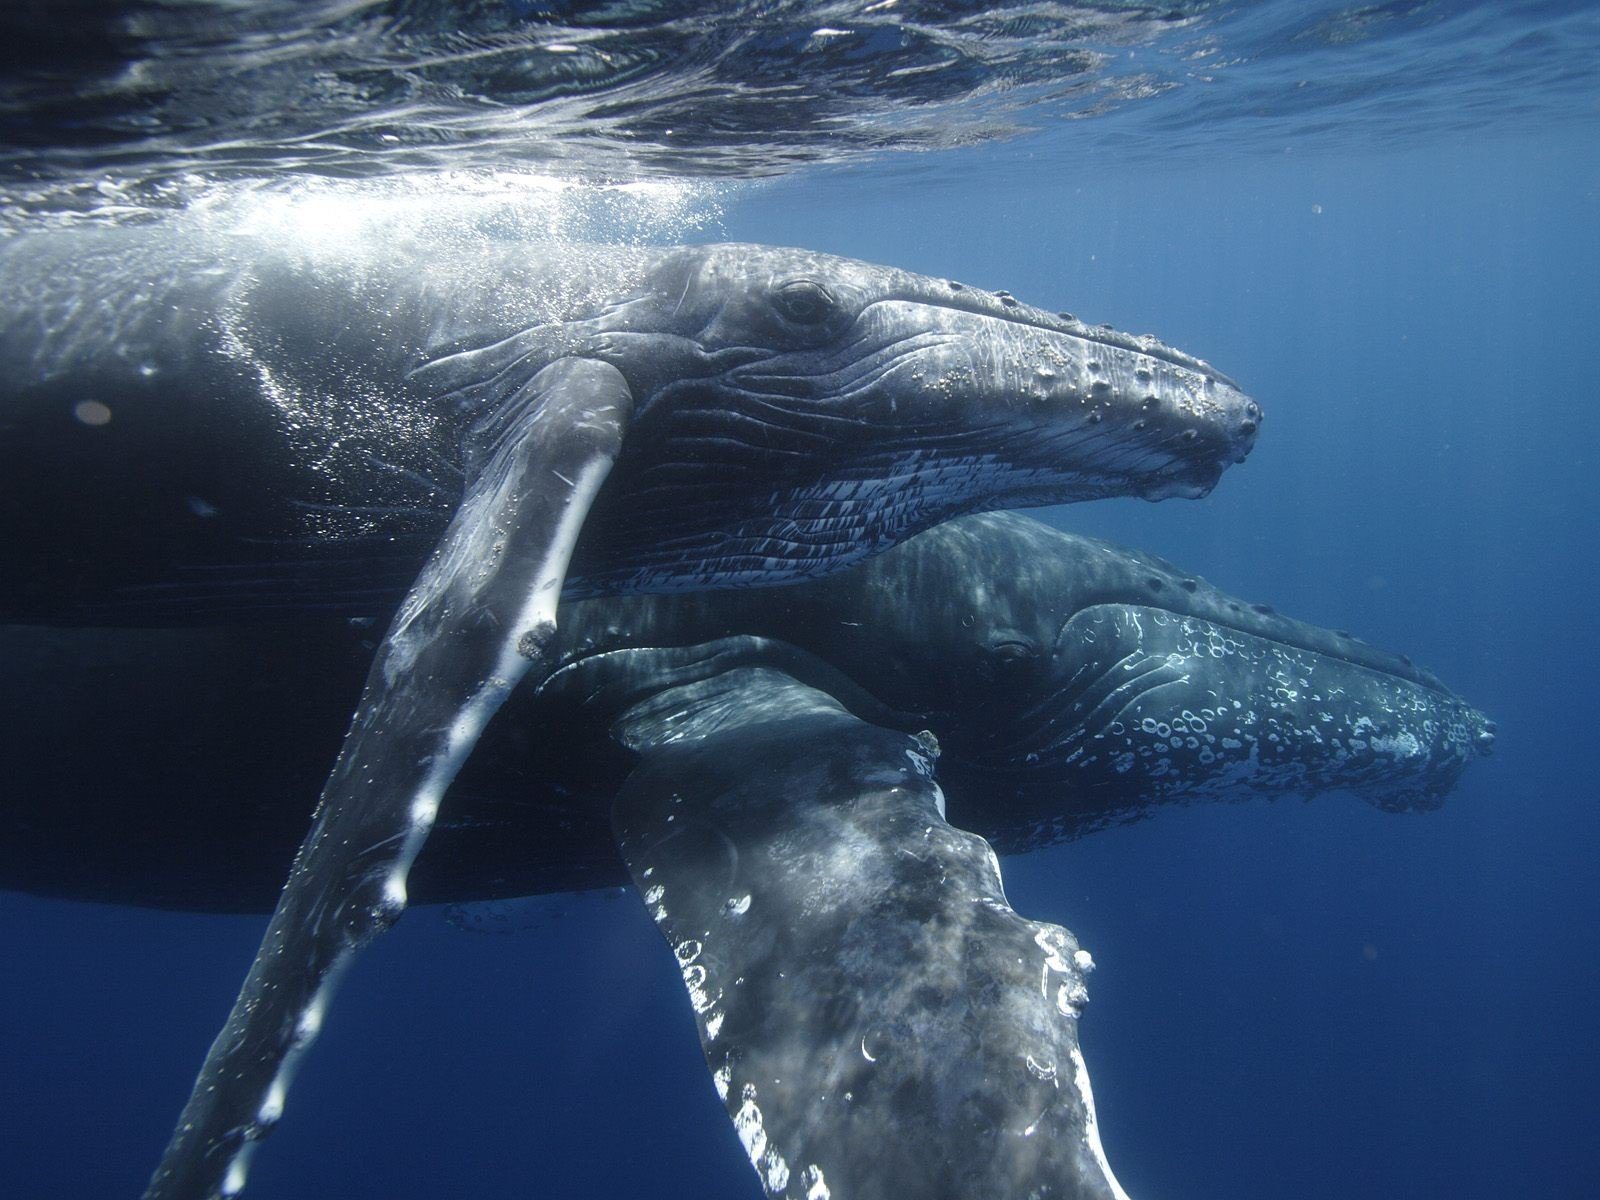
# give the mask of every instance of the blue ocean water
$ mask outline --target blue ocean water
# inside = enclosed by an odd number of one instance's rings
[[[1099,962],[1081,1029],[1109,1159],[1132,1197],[1583,1197],[1600,1194],[1596,931],[1600,886],[1591,860],[1600,835],[1590,763],[1597,711],[1589,646],[1600,583],[1592,496],[1600,434],[1593,356],[1600,281],[1600,85],[1529,73],[1503,113],[1473,114],[1496,98],[1467,70],[1430,72],[1413,137],[1400,98],[1366,138],[1360,103],[1265,134],[1245,106],[1186,129],[1181,150],[1163,158],[1144,124],[1125,153],[1111,131],[1065,120],[1025,139],[825,165],[721,191],[703,236],[811,246],[995,288],[1125,328],[1151,328],[1233,373],[1268,410],[1258,449],[1203,502],[1107,502],[1049,511],[1048,520],[1160,553],[1240,594],[1410,654],[1495,718],[1500,744],[1437,812],[1395,815],[1336,798],[1179,809],[1004,864],[1015,908],[1071,927]],[[354,970],[252,1175],[251,1197],[754,1196],[758,1189],[706,1077],[672,958],[630,897],[580,900],[535,929],[504,936],[462,934],[432,910],[414,910]],[[118,909],[0,894],[1,1193],[32,1198],[136,1195],[254,950],[260,920]],[[1484,49],[1532,39],[1569,6],[1529,6],[1494,25]],[[1429,58],[1385,45],[1390,68],[1420,70]]]

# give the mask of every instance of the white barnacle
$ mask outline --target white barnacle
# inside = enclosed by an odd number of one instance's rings
[[[831,1200],[831,1192],[827,1185],[821,1167],[815,1164],[810,1164],[802,1171],[801,1180],[805,1187],[805,1200]]]
[[[785,1159],[770,1142],[765,1131],[761,1112],[756,1103],[756,1088],[748,1082],[742,1090],[742,1105],[732,1118],[735,1128],[751,1162],[761,1176],[768,1193],[775,1196],[787,1187],[789,1172]]]
[[[1088,992],[1081,980],[1074,978],[1059,985],[1056,998],[1056,1006],[1061,1015],[1076,1019],[1081,1013],[1082,1007],[1088,1001]]]
[[[789,1178],[789,1170],[783,1156],[769,1146],[767,1153],[763,1156],[765,1165],[764,1180],[769,1195],[778,1195],[786,1189]]]
[[[747,1083],[743,1088],[741,1106],[732,1118],[736,1132],[752,1164],[759,1166],[760,1160],[767,1147],[767,1136],[764,1128],[762,1114],[755,1101],[756,1092],[753,1085]]]

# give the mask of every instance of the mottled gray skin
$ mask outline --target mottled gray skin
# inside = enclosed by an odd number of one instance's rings
[[[350,958],[405,910],[408,871],[484,726],[524,675],[545,673],[561,595],[777,584],[830,573],[962,511],[1114,495],[1202,495],[1253,443],[1259,412],[1225,377],[1160,343],[1108,333],[950,283],[808,252],[741,245],[629,252],[538,247],[488,236],[430,243],[393,224],[368,237],[291,236],[205,213],[138,226],[29,233],[0,247],[0,527],[9,569],[0,616],[13,621],[168,624],[300,611],[393,612],[343,747],[239,998],[209,1054],[147,1195],[156,1200],[234,1195],[243,1189],[250,1153],[281,1117],[289,1084]]]
[[[985,840],[947,824],[930,739],[888,731],[855,718],[832,698],[770,669],[742,667],[652,696],[623,715],[617,732],[642,758],[618,796],[613,816],[619,845],[637,888],[678,960],[712,1078],[768,1197],[970,1200],[993,1196],[1065,1200],[1127,1200],[1105,1158],[1076,1026],[1092,961],[1066,929],[1021,918],[1006,902],[997,859]]]

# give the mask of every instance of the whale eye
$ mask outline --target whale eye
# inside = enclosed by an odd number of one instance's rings
[[[992,667],[1014,669],[1019,666],[1036,662],[1040,656],[1039,647],[1031,640],[1020,634],[1002,630],[989,639],[986,646],[987,657]]]
[[[1040,659],[1039,649],[1032,641],[1013,631],[997,631],[981,643],[981,656],[976,665],[976,677],[991,684],[1005,682],[1017,684],[1026,677],[1019,673],[1029,671]]]
[[[1029,660],[1037,657],[1037,651],[1026,642],[1010,639],[1001,639],[991,643],[989,648],[991,656],[997,661],[1011,663]]]
[[[809,279],[787,281],[777,289],[773,297],[774,306],[788,320],[805,325],[816,325],[826,320],[835,310],[835,299],[823,286]]]

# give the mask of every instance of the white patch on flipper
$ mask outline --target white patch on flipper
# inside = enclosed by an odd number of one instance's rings
[[[532,630],[553,627],[561,589],[575,543],[594,498],[612,465],[610,459],[599,459],[583,468],[514,626],[503,642],[494,672],[463,706],[451,724],[444,753],[436,757],[412,798],[411,821],[386,884],[386,898],[402,907],[406,903],[405,879],[430,830],[441,799],[490,720],[532,664],[520,651],[521,636]]]
[[[246,1182],[249,1157],[254,1148],[254,1143],[248,1143],[229,1165],[221,1187],[221,1194],[225,1197],[237,1196],[242,1191]]]
[[[257,1131],[270,1129],[281,1116],[289,1087],[304,1055],[321,1030],[328,999],[352,958],[352,954],[346,953],[337,957],[331,965],[321,985],[297,1020],[294,1038],[268,1088],[256,1115]],[[245,1186],[250,1159],[260,1141],[259,1135],[245,1140],[228,1166],[220,1193],[226,1197],[236,1196]]]
[[[319,991],[300,1018],[297,1024],[296,1033],[297,1041],[308,1041],[315,1038],[320,1032],[325,1014],[325,1000],[323,991]]]
[[[1091,1085],[1085,1062],[1080,1048],[1074,1045],[1069,1052],[1074,1065],[1074,1083],[1083,1105],[1085,1116],[1084,1142],[1104,1176],[1115,1200],[1131,1200],[1113,1174],[1104,1151],[1100,1135]]]
[[[1000,898],[1004,903],[1005,897],[1003,881],[1000,864],[998,857],[992,846],[986,843],[988,863],[992,872],[994,885],[1000,894]],[[941,807],[941,817],[943,812]]]
[[[385,879],[384,891],[385,900],[390,907],[396,911],[404,909],[408,902],[408,891],[405,871],[397,868],[390,872],[389,876]]]
[[[268,1126],[276,1123],[283,1111],[286,1089],[281,1073],[269,1086],[266,1097],[259,1109],[257,1119],[261,1125]]]

